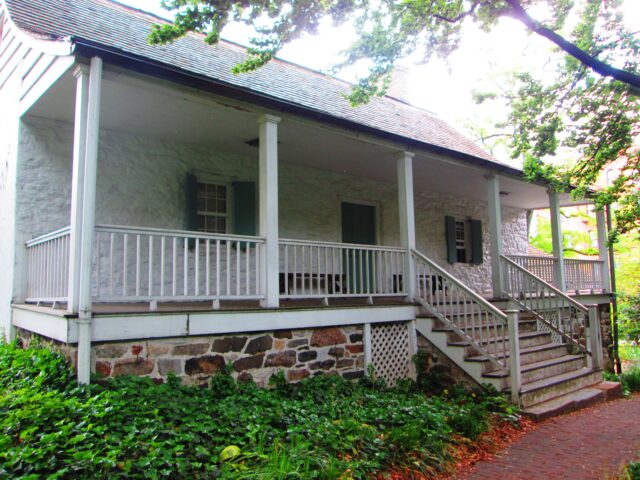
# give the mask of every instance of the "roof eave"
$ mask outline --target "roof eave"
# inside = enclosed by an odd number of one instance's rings
[[[338,117],[274,97],[201,75],[173,66],[85,39],[75,37],[71,38],[75,46],[75,53],[85,57],[100,56],[107,62],[145,74],[173,81],[183,85],[213,91],[224,96],[257,104],[266,108],[297,114],[305,117],[374,136],[404,146],[408,149],[422,149],[432,153],[443,155],[477,166],[520,178],[524,177],[523,172],[516,168],[501,164],[479,157],[406,137]]]

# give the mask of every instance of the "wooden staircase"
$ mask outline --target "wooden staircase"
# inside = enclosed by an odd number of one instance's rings
[[[569,345],[554,343],[551,333],[538,331],[537,320],[526,312],[521,312],[519,323],[519,337],[521,372],[520,403],[525,412],[538,418],[547,417],[552,411],[566,411],[569,407],[578,408],[604,398],[605,392],[600,388],[591,388],[602,383],[602,372],[589,367],[585,355],[574,353]],[[508,372],[499,369],[451,327],[447,325],[432,314],[425,312],[416,317],[416,331],[425,337],[446,355],[479,384],[490,384],[500,391],[510,392],[510,376]],[[502,343],[494,341],[496,337],[488,337],[481,342],[490,352]],[[499,358],[505,355],[501,352],[495,352]],[[615,394],[607,392],[608,398]],[[508,339],[502,339],[508,345]]]
[[[500,391],[509,392],[513,401],[523,407],[525,413],[540,418],[587,405],[619,395],[619,385],[603,382],[601,341],[599,335],[599,324],[595,313],[519,266],[505,265],[509,281],[505,291],[508,299],[490,302],[478,295],[426,257],[414,251],[418,282],[416,300],[421,307],[416,320],[416,330],[479,384],[490,384]],[[517,339],[517,345],[512,345],[510,338]]]

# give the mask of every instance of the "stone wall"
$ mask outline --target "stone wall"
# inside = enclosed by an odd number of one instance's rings
[[[317,329],[287,330],[249,334],[239,334],[220,336],[207,336],[139,341],[96,343],[92,349],[92,370],[105,377],[127,374],[150,377],[164,381],[171,372],[188,384],[206,384],[210,377],[223,369],[226,364],[230,366],[233,377],[241,381],[253,380],[260,386],[267,386],[270,378],[274,373],[283,370],[288,381],[295,382],[310,376],[325,373],[336,373],[348,379],[356,379],[364,375],[364,352],[361,325]]]
[[[439,381],[442,382],[443,386],[448,386],[456,384],[462,384],[470,386],[476,386],[476,382],[451,360],[436,347],[425,337],[418,333],[417,340],[418,351],[423,355],[424,361],[422,365],[417,365],[418,374],[427,375],[431,374],[437,376]]]

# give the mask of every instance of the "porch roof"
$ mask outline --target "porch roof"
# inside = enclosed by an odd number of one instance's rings
[[[20,28],[35,34],[59,38],[70,37],[75,44],[77,53],[90,55],[98,52],[115,62],[122,62],[124,57],[129,66],[141,68],[148,73],[171,76],[196,85],[211,84],[217,91],[271,107],[291,111],[391,139],[405,144],[441,153],[519,177],[521,171],[500,162],[434,114],[388,97],[374,99],[366,105],[352,108],[342,95],[351,87],[348,83],[281,60],[275,60],[255,72],[239,75],[231,74],[231,68],[245,59],[246,55],[243,47],[227,42],[221,42],[214,46],[207,46],[200,35],[190,35],[166,46],[152,46],[146,43],[151,24],[163,22],[162,18],[107,0],[6,0],[11,20]]]

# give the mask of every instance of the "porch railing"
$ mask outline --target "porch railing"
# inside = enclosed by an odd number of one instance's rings
[[[577,293],[585,291],[593,292],[598,290],[605,291],[606,287],[604,284],[604,276],[603,271],[604,267],[604,263],[599,260],[571,259],[564,259],[565,276],[566,290]]]
[[[570,344],[579,351],[589,354],[587,334],[587,328],[589,324],[589,309],[555,287],[530,272],[509,258],[502,256],[501,260],[504,277],[504,286],[506,295],[520,306],[535,316],[538,321],[539,329],[550,332],[555,342]]]
[[[557,257],[515,255],[508,255],[507,258],[508,258],[521,267],[529,271],[549,284],[556,286],[555,273]]]
[[[70,227],[66,227],[59,230],[38,237],[26,242],[28,267],[26,301],[31,302],[43,301],[47,302],[66,301],[68,289],[69,265]]]
[[[114,226],[96,226],[94,249],[94,268],[92,292],[95,301],[111,302],[116,301],[160,301],[240,299],[258,299],[263,297],[260,281],[260,251],[264,243],[263,239],[255,237],[203,233],[186,231]]]
[[[599,260],[581,259],[570,259],[564,258],[565,284],[565,291],[578,293],[583,292],[606,291],[607,287],[604,283],[605,277],[603,270],[604,266],[603,262]],[[556,257],[514,255],[507,255],[509,259],[521,267],[527,270],[550,285],[557,287],[557,283],[555,279],[555,270],[557,261]]]
[[[405,273],[405,262],[406,250],[401,248],[354,244],[349,244],[285,239],[280,241],[280,298],[301,298],[362,297],[406,295],[403,280]]]
[[[500,371],[506,372],[510,370],[508,334],[507,315],[501,311],[428,258],[417,251],[413,251],[413,257],[415,262],[417,283],[416,298],[428,311],[467,341],[476,350],[483,355]]]

